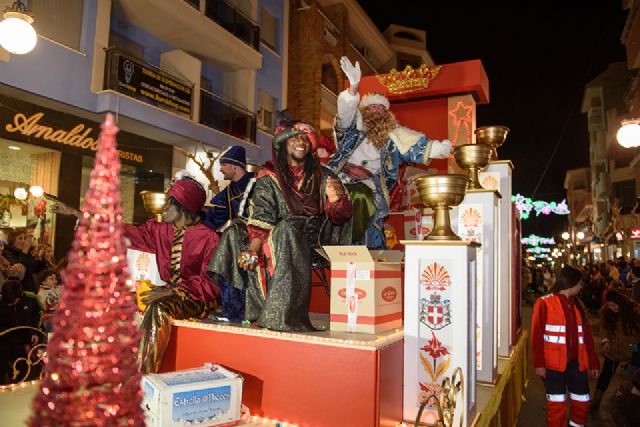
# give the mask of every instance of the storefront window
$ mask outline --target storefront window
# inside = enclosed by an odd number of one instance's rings
[[[123,212],[123,221],[126,223],[134,223],[135,183],[136,168],[130,165],[121,165],[120,181],[121,201]],[[80,193],[80,206],[82,206],[89,186],[90,175],[94,165],[94,157],[83,156],[82,167],[82,173]]]
[[[123,222],[130,224],[139,224],[151,218],[151,214],[145,211],[141,197],[139,193],[144,190],[155,191],[163,191],[164,183],[164,175],[132,166],[133,165],[121,164],[120,183],[121,201],[123,212]],[[94,157],[87,156],[83,156],[82,165],[82,174],[80,192],[80,206],[83,205],[84,199],[89,186],[90,176],[94,163]]]
[[[20,143],[0,138],[0,194],[0,230],[5,238],[11,229],[26,228],[38,241],[53,244],[53,235],[55,216],[49,211],[52,206],[38,191],[38,186],[44,192],[54,195],[58,194],[58,181],[61,155],[59,151],[28,144]]]

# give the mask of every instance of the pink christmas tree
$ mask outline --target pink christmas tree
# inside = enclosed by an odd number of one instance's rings
[[[62,273],[64,289],[59,307],[53,319],[53,338],[49,341],[46,373],[35,401],[30,426],[144,426],[144,417],[141,408],[140,375],[136,357],[140,338],[135,319],[135,303],[127,285],[128,278],[125,242],[123,232],[119,174],[121,166],[116,145],[117,128],[112,115],[108,114],[101,127],[100,140],[79,226],[76,232],[67,267]]]

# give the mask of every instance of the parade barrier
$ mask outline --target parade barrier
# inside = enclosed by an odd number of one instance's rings
[[[492,390],[490,399],[488,403],[479,413],[477,420],[473,425],[476,427],[491,427],[514,426],[516,422],[523,403],[525,400],[525,393],[528,380],[527,362],[528,358],[529,350],[528,346],[529,338],[527,331],[523,331],[518,342],[514,347],[510,358],[507,365],[502,372],[496,385]],[[478,386],[478,388],[486,388],[486,386]]]

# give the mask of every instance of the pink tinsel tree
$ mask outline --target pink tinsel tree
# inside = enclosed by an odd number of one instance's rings
[[[136,306],[127,284],[128,278],[125,241],[123,231],[119,173],[121,168],[115,136],[118,129],[109,113],[101,127],[100,140],[79,226],[76,232],[67,267],[62,273],[64,288],[61,301],[53,319],[53,337],[49,343],[46,373],[34,402],[30,426],[144,426],[144,417],[141,408],[140,375],[136,356],[140,338],[135,319]]]

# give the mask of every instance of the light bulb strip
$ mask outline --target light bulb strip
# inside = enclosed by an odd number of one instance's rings
[[[178,326],[222,332],[271,338],[276,339],[314,344],[356,349],[361,349],[374,351],[403,339],[404,335],[404,328],[396,329],[390,333],[383,335],[377,335],[373,340],[356,340],[313,335],[308,335],[300,333],[292,333],[273,331],[265,329],[208,323],[196,321],[178,320],[173,320],[171,324]]]

